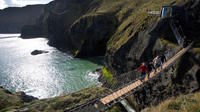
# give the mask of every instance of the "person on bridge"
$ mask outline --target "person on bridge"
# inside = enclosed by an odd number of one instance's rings
[[[155,56],[157,57],[153,59],[153,63],[155,68],[155,71],[156,73],[156,69],[161,66],[161,62],[162,64],[160,56]]]
[[[155,68],[153,64],[153,61],[151,60],[149,60],[147,64],[148,76],[148,80],[150,75],[150,74],[153,69],[155,70]]]
[[[165,54],[161,54],[160,56],[161,64],[161,69],[162,67],[162,66],[167,60],[165,56]]]
[[[186,36],[183,36],[183,38],[181,38],[181,44],[184,48],[185,45],[183,44],[185,44]]]
[[[147,70],[146,64],[143,62],[137,70],[138,72],[142,72],[141,73],[142,78],[146,78],[145,77]]]

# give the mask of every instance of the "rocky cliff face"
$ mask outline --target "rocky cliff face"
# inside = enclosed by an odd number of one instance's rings
[[[182,94],[187,94],[192,92],[199,91],[199,72],[200,68],[199,63],[200,58],[199,45],[200,35],[198,32],[200,23],[199,22],[200,18],[199,17],[200,2],[191,0],[185,1],[177,1],[173,3],[173,4],[183,8],[184,12],[175,19],[179,21],[185,36],[188,39],[194,40],[194,44],[192,49],[179,60],[174,67],[174,71],[172,68],[167,72],[163,73],[159,76],[155,78],[141,87],[135,92],[133,96],[129,98],[132,104],[137,104],[138,110],[145,108],[152,105],[156,105],[166,99],[170,97],[175,96]],[[156,17],[147,16],[144,20],[143,24],[137,23],[136,25],[132,24],[139,19],[133,19],[132,23],[126,25],[126,29],[124,35],[130,31],[129,28],[134,30],[127,36],[119,37],[115,36],[110,39],[108,43],[108,47],[107,58],[108,67],[113,71],[114,75],[118,75],[125,72],[135,69],[141,62],[146,61],[162,53],[167,49],[174,49],[177,45],[172,32],[167,21],[165,20],[160,20]],[[151,2],[151,5],[156,5],[160,5],[157,0],[153,1],[155,2]],[[137,29],[135,28],[138,24],[141,28]],[[140,17],[141,13],[136,16]],[[120,44],[113,44],[118,43]]]
[[[109,39],[115,30],[118,24],[118,21],[114,13],[120,8],[116,7],[122,5],[122,1],[116,2],[118,4],[111,4],[116,3],[112,0],[108,2],[103,0],[104,1],[96,0],[88,0],[84,1],[78,0],[55,0],[45,6],[45,10],[36,24],[32,26],[25,26],[22,30],[22,38],[33,36],[44,35],[49,39],[49,44],[63,49],[67,49],[75,56],[79,57],[94,56],[101,55],[105,55],[106,48],[106,44]],[[32,29],[41,29],[35,31],[37,32],[32,32]]]
[[[200,67],[199,68],[200,40],[200,36],[199,31],[200,27],[200,14],[199,1],[193,0],[176,0],[172,2],[171,0],[133,0],[88,0],[84,1],[78,0],[56,0],[45,6],[45,11],[41,16],[36,25],[29,27],[32,28],[41,28],[40,32],[37,34],[45,35],[50,39],[49,43],[52,45],[67,49],[75,56],[80,57],[102,55],[106,56],[106,65],[115,77],[122,73],[130,71],[136,68],[142,62],[152,58],[168,49],[173,49],[178,46],[168,23],[167,20],[162,20],[157,16],[147,14],[147,10],[160,10],[163,4],[172,5],[176,5],[184,9],[184,14],[175,19],[180,21],[183,28],[184,35],[189,39],[194,40],[194,44],[193,49],[178,61],[175,67],[175,71],[165,73],[168,75],[173,74],[172,78],[166,76],[168,80],[166,81],[160,81],[160,78],[156,78],[152,83],[141,88],[138,93],[136,93],[137,100],[136,101],[141,109],[153,104],[157,101],[161,101],[176,94],[192,92],[199,89],[199,78],[198,78]],[[21,33],[26,36],[26,32],[30,35],[34,35],[28,28],[24,28],[25,31]],[[147,99],[157,99],[154,102]],[[173,90],[180,90],[180,91],[173,92]],[[183,86],[184,91],[181,90]],[[190,83],[186,82],[190,80]],[[149,97],[146,99],[143,97]],[[194,84],[190,84],[194,82]]]
[[[42,12],[44,7],[44,5],[31,5],[33,6],[28,6],[20,8],[21,7],[13,7],[7,8],[3,10],[0,11],[0,33],[20,33],[21,31],[22,26],[27,25],[31,25],[35,24],[37,19],[38,19]]]

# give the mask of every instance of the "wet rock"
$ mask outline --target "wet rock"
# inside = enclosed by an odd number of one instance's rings
[[[33,50],[35,51],[31,52],[31,55],[37,55],[45,53],[48,53],[50,51],[38,50]]]
[[[31,96],[27,95],[23,92],[16,92],[15,95],[19,97],[23,102],[30,102],[34,100],[37,100],[38,98]]]

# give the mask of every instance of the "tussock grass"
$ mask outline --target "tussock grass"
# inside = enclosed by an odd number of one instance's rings
[[[77,92],[67,95],[59,96],[54,98],[50,98],[41,100],[37,100],[27,104],[26,104],[21,107],[28,108],[29,108],[29,111],[32,112],[38,111],[51,112],[63,112],[63,110],[64,110],[78,104],[82,104],[85,103],[90,100],[100,96],[100,95],[105,94],[108,90],[104,88],[100,87],[94,87],[87,88]]]
[[[17,96],[4,89],[0,88],[0,110],[5,108],[13,106],[17,106],[21,105],[21,99]]]
[[[186,95],[182,95],[178,97],[174,97],[161,103],[157,106],[149,108],[144,112],[200,112],[200,94],[199,92],[197,93]]]
[[[194,53],[200,53],[200,48],[193,48],[192,51]]]

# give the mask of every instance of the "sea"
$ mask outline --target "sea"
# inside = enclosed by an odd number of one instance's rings
[[[49,98],[70,93],[75,92],[88,87],[94,86],[99,84],[98,79],[98,74],[91,72],[99,68],[101,68],[104,61],[103,57],[97,57],[93,58],[83,59],[74,58],[68,54],[60,51],[53,47],[51,47],[47,44],[48,40],[44,38],[24,39],[19,38],[20,34],[0,34],[0,85],[12,92],[22,91],[29,95],[36,97],[40,99]],[[49,53],[42,54],[33,56],[31,52],[35,50],[42,50],[49,51]]]

